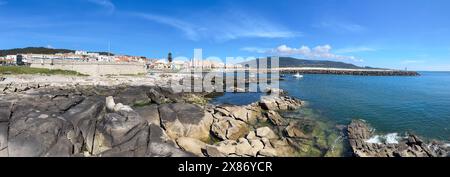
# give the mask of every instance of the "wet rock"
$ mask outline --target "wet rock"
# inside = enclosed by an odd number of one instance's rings
[[[277,95],[272,95],[270,96],[266,96],[262,97],[260,102],[259,104],[261,107],[262,108],[266,110],[271,110],[275,111],[280,110],[294,110],[300,108],[302,104],[301,101],[290,97],[284,96],[281,97]]]
[[[281,157],[291,157],[295,155],[296,151],[288,142],[286,139],[281,139],[279,140],[271,140],[271,143],[274,148],[277,152],[276,151],[276,156]]]
[[[280,95],[285,94],[285,91],[283,89],[275,88],[266,88],[265,91],[267,94],[276,95]]]
[[[370,138],[373,136],[373,132],[371,131],[366,123],[360,120],[353,120],[347,129],[348,133],[349,139],[363,139],[365,140]]]
[[[365,122],[357,120],[354,120],[348,127],[347,129],[350,145],[352,149],[355,156],[360,157],[434,157],[438,156],[437,149],[430,149],[432,146],[425,143],[418,137],[414,135],[409,135],[409,137],[404,140],[400,140],[398,144],[394,144],[386,142],[372,143],[366,141],[373,136],[373,133]],[[444,153],[438,153],[442,155]]]
[[[312,137],[305,135],[305,133],[299,127],[298,122],[296,123],[291,123],[284,129],[284,133],[287,137],[292,138],[297,138],[308,139]]]
[[[282,118],[280,114],[274,111],[268,111],[266,114],[267,117],[273,125],[280,126],[284,126],[286,125],[286,121]]]

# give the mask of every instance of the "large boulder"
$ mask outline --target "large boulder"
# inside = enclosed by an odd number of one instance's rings
[[[302,125],[301,123],[297,122],[295,123],[291,123],[284,129],[284,133],[287,137],[292,138],[310,139],[312,137],[310,136],[305,134],[307,133],[303,132]]]
[[[194,154],[183,151],[181,149],[177,148],[175,143],[170,139],[162,128],[156,125],[150,123],[149,127],[150,135],[148,145],[147,156],[156,157],[191,157],[195,156]]]
[[[30,117],[17,118],[9,125],[8,148],[8,153],[10,157],[35,157],[44,156],[58,141],[59,137],[64,131],[64,121],[60,119],[56,118],[50,118],[46,116],[40,116],[44,114],[41,114],[35,117],[30,115]],[[73,145],[69,145],[70,147]]]
[[[98,123],[97,128],[95,139],[96,145],[95,143],[94,154],[100,153],[106,150],[114,148],[116,146],[120,145],[129,141],[140,131],[146,127],[147,122],[134,111],[122,111],[115,113],[110,113],[106,114],[104,118]]]
[[[84,100],[84,101],[65,112],[61,117],[71,123],[74,128],[74,137],[78,137],[81,136],[80,143],[84,145],[86,150],[90,153],[92,153],[94,141],[94,137],[97,123],[97,121],[103,118],[105,110],[105,103],[98,99],[88,98]]]
[[[154,124],[160,126],[161,126],[159,113],[158,109],[158,105],[154,104],[150,105],[141,107],[138,107],[134,109],[138,114],[150,124]]]
[[[13,157],[22,156],[28,157],[47,156],[70,156],[79,152],[80,148],[74,149],[76,147],[82,147],[77,145],[78,139],[74,141],[69,141],[67,137],[69,132],[73,132],[74,130],[72,123],[66,120],[62,113],[67,113],[68,109],[72,109],[81,103],[80,102],[85,99],[73,99],[72,95],[61,94],[57,91],[52,95],[39,93],[25,97],[21,97],[21,99],[13,105],[9,121],[8,120],[7,143],[8,155]]]
[[[368,125],[363,121],[359,120],[353,120],[347,129],[349,139],[359,139],[366,140],[372,137],[373,135],[373,133],[370,129]]]
[[[189,137],[205,141],[209,140],[210,133],[210,129],[213,119],[212,114],[203,110],[203,109],[196,105],[184,103],[176,103],[172,104],[165,104],[159,106],[159,110],[161,121],[161,125],[166,131],[169,137],[173,139],[177,139],[180,137]]]
[[[144,157],[148,155],[148,149],[149,133],[149,129],[146,125],[145,127],[141,129],[132,137],[128,140],[105,151],[100,154],[98,154],[98,156],[103,157]]]
[[[253,116],[253,111],[249,109],[246,108],[248,107],[238,106],[222,106],[220,107],[216,107],[217,111],[221,112],[224,116],[231,116],[234,118],[251,124],[256,122],[256,118],[257,117]]]
[[[262,97],[260,102],[259,103],[260,107],[266,110],[271,110],[275,111],[280,110],[295,110],[301,107],[302,103],[301,101],[290,97],[285,96],[273,95],[269,95],[271,96],[266,96]]]
[[[126,89],[116,95],[115,98],[116,101],[122,103],[126,105],[132,105],[130,106],[137,105],[142,105],[149,104],[152,100],[148,97],[147,92],[147,88],[145,87],[127,87]]]

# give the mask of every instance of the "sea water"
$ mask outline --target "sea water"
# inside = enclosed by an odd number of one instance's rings
[[[280,87],[289,93],[288,94],[308,102],[308,108],[313,109],[315,113],[324,118],[337,124],[347,125],[353,119],[364,119],[381,134],[390,134],[388,141],[395,143],[396,139],[392,136],[407,133],[412,133],[426,138],[450,141],[450,72],[420,72],[421,76],[408,77],[402,76],[359,76],[337,75],[306,75],[301,80],[288,75],[285,80],[280,82]],[[250,93],[238,94],[226,93],[226,94],[212,101],[216,103],[225,103],[243,105],[258,101],[260,96],[264,93]]]

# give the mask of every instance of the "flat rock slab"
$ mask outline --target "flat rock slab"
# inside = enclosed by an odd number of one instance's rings
[[[165,104],[160,106],[159,109],[161,120],[163,123],[166,122],[173,122],[177,120],[181,122],[179,123],[186,124],[192,124],[196,125],[197,124],[201,121],[204,116],[204,112],[203,109],[196,105],[183,103],[174,103],[172,104]]]

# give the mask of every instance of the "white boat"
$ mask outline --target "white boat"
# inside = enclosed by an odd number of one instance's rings
[[[299,74],[299,73],[296,74],[292,76],[295,78],[303,78],[304,76]]]

